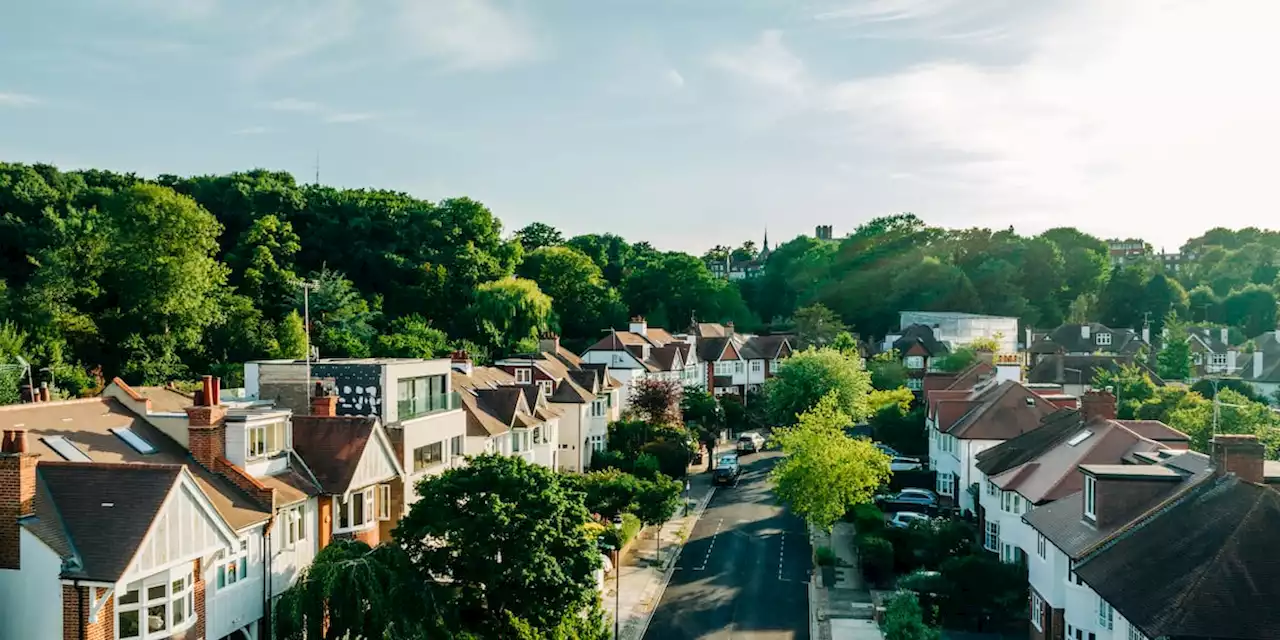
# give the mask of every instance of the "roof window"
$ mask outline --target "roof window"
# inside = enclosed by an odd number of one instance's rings
[[[129,428],[114,428],[109,430],[139,453],[145,455],[155,453],[156,448],[136,434]]]
[[[1088,430],[1084,430],[1072,437],[1067,443],[1068,446],[1076,446],[1080,444],[1091,436],[1092,432]]]
[[[65,460],[75,462],[87,462],[92,460],[74,444],[62,436],[45,436],[41,440]]]

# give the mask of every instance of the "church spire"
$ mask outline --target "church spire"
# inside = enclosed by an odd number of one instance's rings
[[[766,225],[764,232],[763,244],[762,248],[762,252],[766,253],[769,252],[769,245],[767,227]]]

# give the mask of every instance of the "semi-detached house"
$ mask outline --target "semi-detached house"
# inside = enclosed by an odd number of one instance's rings
[[[793,349],[788,335],[772,335],[764,336],[736,333],[733,323],[695,323],[690,329],[685,339],[692,341],[698,360],[705,365],[705,388],[717,396],[729,395],[738,397],[745,402],[748,394],[758,392],[766,381],[777,373],[784,359],[791,356]]]
[[[581,411],[581,403],[552,403],[542,391],[542,387],[534,383],[517,383],[514,376],[499,368],[474,366],[465,352],[459,351],[453,353],[452,386],[459,391],[467,418],[468,439],[473,449],[485,452],[519,457],[531,463],[554,469],[560,469],[560,418],[566,412]]]
[[[662,328],[650,327],[643,316],[632,317],[627,330],[614,330],[584,351],[580,356],[581,362],[608,365],[611,374],[625,386],[622,393],[624,410],[638,381],[646,379],[652,379],[678,382],[687,387],[705,385],[705,377],[701,375],[696,351],[690,338],[681,339]]]

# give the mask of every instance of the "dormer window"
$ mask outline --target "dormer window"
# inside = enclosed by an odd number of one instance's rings
[[[277,421],[269,423],[246,426],[246,460],[253,460],[273,456],[286,449],[285,436],[285,421]]]
[[[1086,475],[1084,480],[1083,501],[1083,514],[1088,519],[1096,521],[1096,479],[1092,476]]]
[[[1097,333],[1096,336],[1096,344],[1100,346],[1110,346],[1112,343],[1112,335],[1109,333]]]
[[[532,371],[528,368],[517,368],[515,371],[515,376],[517,384],[526,384],[532,382]]]

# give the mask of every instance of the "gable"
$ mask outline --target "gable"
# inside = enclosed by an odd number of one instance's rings
[[[371,437],[365,447],[347,490],[358,489],[373,484],[388,481],[398,476],[401,472],[393,447],[381,428],[375,428]]]
[[[916,342],[902,354],[904,356],[926,356],[931,355],[929,351],[921,342]]]
[[[239,544],[237,535],[215,511],[211,502],[185,470],[178,478],[120,580],[126,582],[141,576],[149,575],[176,561],[205,556],[224,548],[234,548]]]
[[[726,341],[726,345],[719,358],[721,360],[735,360],[742,359],[737,348],[731,341]]]

